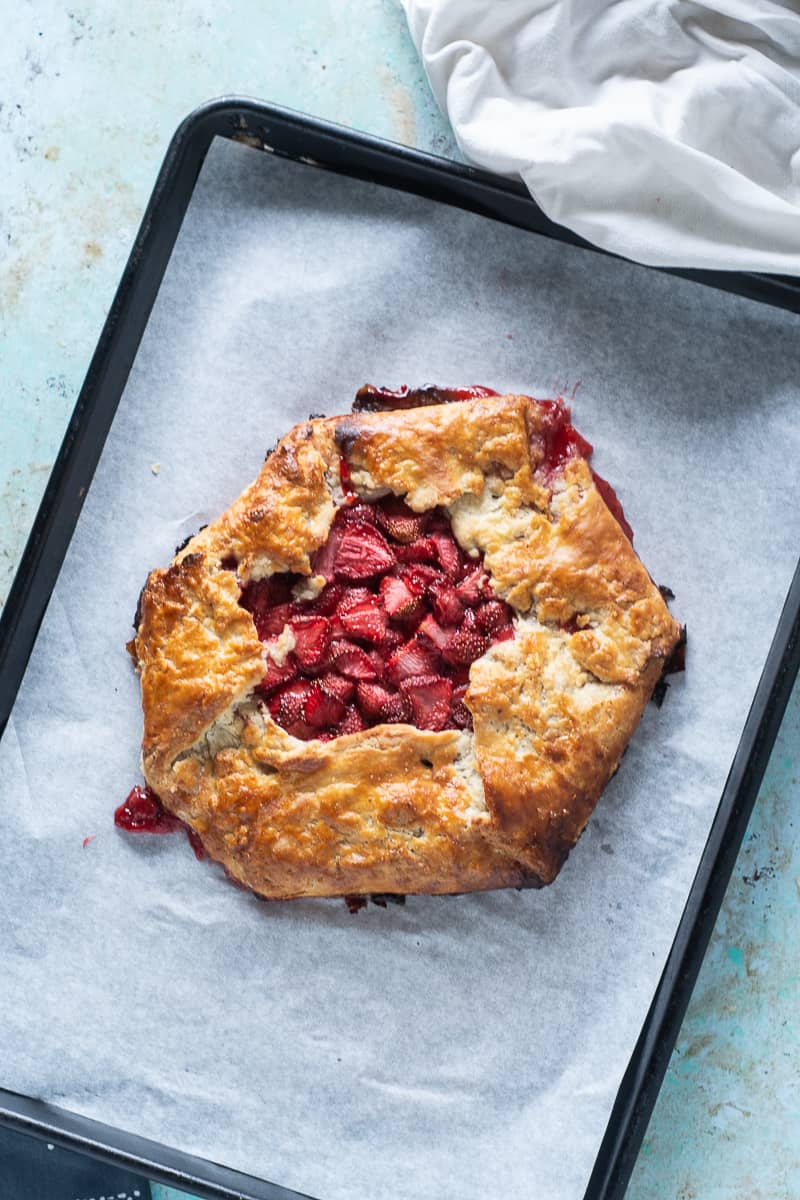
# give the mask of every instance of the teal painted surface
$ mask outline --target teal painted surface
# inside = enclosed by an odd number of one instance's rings
[[[798,760],[800,741],[800,696],[796,688],[772,755],[755,809],[627,1195],[633,1200],[794,1200],[800,1197],[800,957],[797,950],[800,925],[800,787]]]
[[[236,92],[264,98],[441,154],[454,154],[454,142],[425,84],[400,8],[387,0],[251,0],[178,3],[144,0],[131,6],[97,0],[72,6],[42,0],[17,6],[0,39],[0,363],[2,367],[0,450],[0,604],[4,600],[52,464],[167,145],[178,123],[196,105],[219,94]]]
[[[145,0],[133,7],[96,0],[69,8],[41,0],[17,6],[0,42],[0,599],[4,598],[169,138],[184,114],[203,100],[229,91],[259,96],[441,154],[456,155],[453,139],[430,96],[398,6],[391,0],[320,0],[163,3]],[[800,970],[797,946],[800,921],[800,852],[797,826],[800,689],[796,689],[631,1183],[628,1200],[797,1200],[800,1195]],[[155,1187],[155,1200],[178,1200],[179,1192]]]

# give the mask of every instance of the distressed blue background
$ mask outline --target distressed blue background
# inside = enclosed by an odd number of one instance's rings
[[[0,601],[5,598],[56,452],[170,136],[183,116],[198,103],[226,92],[244,93],[287,105],[435,153],[458,155],[452,136],[430,94],[398,6],[391,0],[265,0],[120,4],[97,0],[69,7],[47,0],[23,0],[5,22],[0,54]],[[800,690],[795,690],[700,978],[628,1191],[632,1200],[793,1200],[800,1196],[800,998],[797,945],[800,910],[800,866],[793,810],[797,802]],[[165,1188],[153,1188],[158,1200],[179,1195]]]

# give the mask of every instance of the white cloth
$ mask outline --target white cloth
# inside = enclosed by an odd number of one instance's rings
[[[708,4],[669,0],[401,0],[433,91],[466,157],[492,171],[521,177],[546,215],[601,247],[651,265],[740,269],[800,275],[800,0],[717,0]]]

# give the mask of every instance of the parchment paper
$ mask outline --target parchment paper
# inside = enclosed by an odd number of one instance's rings
[[[205,166],[0,748],[2,889],[0,1021],[3,1085],[328,1200],[578,1200],[584,1190],[618,1086],[664,964],[768,648],[797,555],[800,345],[796,317],[568,247],[429,202],[220,142]],[[176,542],[222,510],[257,472],[267,446],[308,412],[346,412],[358,385],[376,383],[479,383],[546,396],[577,386],[573,418],[596,448],[595,467],[616,484],[653,578],[675,589],[674,611],[689,627],[688,672],[674,679],[662,711],[651,705],[617,775],[555,885],[543,891],[409,899],[407,906],[349,914],[341,901],[264,904],[230,886],[214,866],[196,863],[184,837],[126,837],[112,827],[112,811],[138,778],[139,688],[124,649],[140,587],[150,567],[168,562]]]

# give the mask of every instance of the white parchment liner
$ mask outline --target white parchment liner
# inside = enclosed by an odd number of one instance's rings
[[[795,316],[565,246],[456,210],[220,142],[204,168],[0,749],[0,878],[2,885],[0,1028],[3,1085],[327,1200],[580,1200],[619,1084],[664,964],[745,718],[797,557],[800,345]],[[577,849],[549,890],[410,899],[405,907],[348,914],[343,902],[262,903],[230,886],[215,867],[196,863],[184,837],[134,838],[115,831],[111,812],[138,778],[139,688],[124,649],[140,585],[151,567],[168,562],[176,542],[221,511],[257,472],[267,445],[310,412],[347,412],[356,387],[365,382],[481,384],[548,397],[581,383],[572,408],[577,426],[596,446],[595,467],[616,485],[652,576],[675,590],[674,611],[690,628],[689,671],[674,679],[662,711],[651,707]]]

